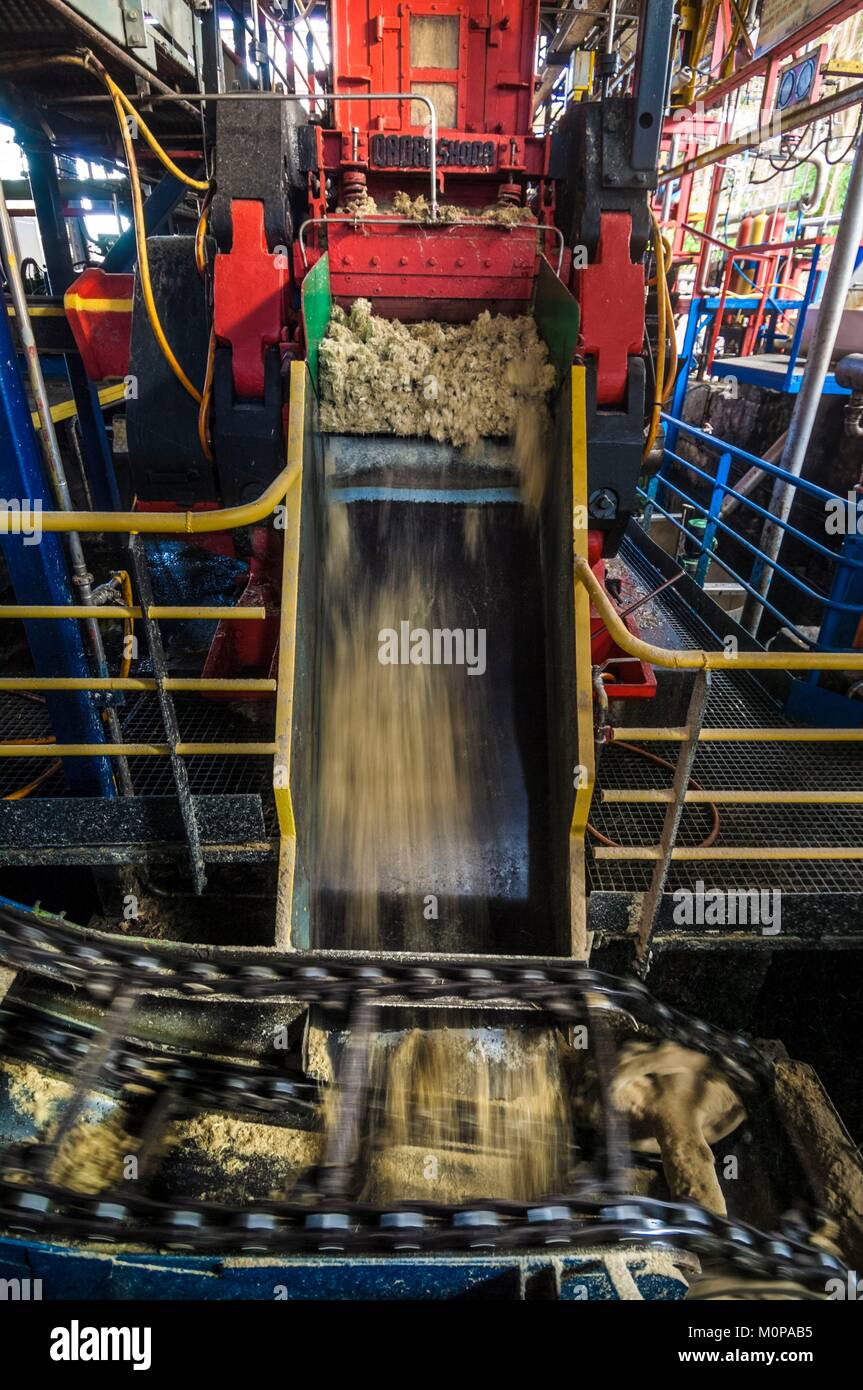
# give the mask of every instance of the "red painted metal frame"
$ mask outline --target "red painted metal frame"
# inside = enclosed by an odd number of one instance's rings
[[[107,273],[96,267],[88,267],[72,282],[64,297],[66,316],[88,378],[95,382],[127,376],[129,367],[132,313],[131,308],[134,286],[133,275],[125,273]]]
[[[737,71],[697,95],[696,100],[709,110],[721,103],[726,96],[758,75],[766,78],[761,105],[762,111],[772,109],[779,67],[783,60],[863,9],[863,0],[837,0],[834,4],[805,22],[799,28],[741,66]]]
[[[287,255],[269,253],[264,228],[263,204],[256,201],[234,199],[231,204],[233,242],[229,253],[217,253],[214,263],[214,305],[213,324],[217,342],[232,347],[232,376],[237,397],[241,399],[261,399],[264,395],[264,354],[266,348],[278,345],[286,323],[286,299],[289,282],[289,259]]]
[[[333,223],[328,227],[331,287],[335,298],[369,297],[380,311],[379,301],[388,299],[415,300],[420,317],[424,300],[530,301],[539,264],[533,226],[506,234],[496,227],[412,227],[370,222],[365,224]]]
[[[486,132],[527,136],[531,131],[536,37],[539,19],[539,0],[421,0],[407,4],[400,0],[348,0],[347,5],[331,7],[331,24],[334,89],[338,92],[398,92],[410,90],[413,82],[453,82],[456,88],[457,125],[468,134]],[[412,16],[459,17],[458,68],[445,70],[412,67],[410,55],[410,23]],[[335,123],[338,130],[420,130],[411,124],[409,103],[335,102]]]
[[[751,320],[744,343],[743,355],[749,355],[754,347],[755,335],[763,320],[769,295],[778,275],[783,258],[789,260],[801,250],[809,247],[831,245],[836,237],[825,235],[797,240],[732,246],[713,237],[709,237],[690,227],[686,229],[728,252],[719,297],[719,305],[714,317],[705,360],[705,371],[709,376],[724,315],[724,306],[730,291],[730,284],[736,263],[741,260],[762,262],[756,275],[757,302],[753,297]],[[794,306],[789,306],[787,313],[794,313]]]
[[[585,355],[595,357],[597,366],[597,404],[603,407],[618,404],[625,398],[629,357],[642,351],[644,335],[644,269],[641,263],[633,263],[630,256],[631,215],[623,212],[602,212],[596,261],[583,268],[572,270],[573,289],[581,309],[580,349]]]
[[[727,96],[757,77],[765,78],[760,103],[760,117],[762,121],[773,111],[777,86],[785,61],[853,15],[863,10],[863,0],[837,0],[834,4],[805,22],[795,31],[746,61],[734,72],[696,95],[692,129],[680,111],[665,123],[664,148],[668,148],[672,134],[682,136],[684,149],[673,162],[683,163],[699,154],[699,146],[709,138],[710,111],[716,109]],[[680,176],[675,223],[673,253],[676,260],[681,258],[684,239],[682,224],[690,221],[689,206],[694,176],[691,171]],[[708,235],[713,232],[724,172],[724,162],[713,167],[704,230]],[[704,241],[699,258],[692,294],[702,295],[710,245]],[[717,130],[716,144],[722,145],[731,137],[730,125]]]

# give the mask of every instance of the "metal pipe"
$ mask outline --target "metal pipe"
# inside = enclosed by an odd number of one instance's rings
[[[587,590],[591,601],[615,642],[624,652],[650,664],[672,669],[719,670],[863,670],[863,649],[851,652],[746,652],[706,651],[702,649],[668,649],[648,643],[634,636],[628,629],[585,559],[577,556],[574,560],[575,577]]]
[[[738,154],[763,143],[765,136],[763,124],[730,141],[706,151],[660,173],[658,179],[659,185]],[[863,101],[863,81],[853,86],[837,92],[809,106],[781,117],[781,130],[784,134],[846,109]],[[770,135],[776,133],[770,128]]]
[[[611,82],[617,74],[613,71],[617,64],[616,58],[614,58],[614,30],[617,24],[617,0],[609,0],[605,38],[603,45],[603,67],[602,82],[600,82],[600,91],[604,100],[611,95]]]
[[[254,502],[202,512],[92,512],[52,511],[39,513],[0,509],[0,534],[15,534],[36,528],[51,532],[81,531],[152,534],[178,534],[189,535],[236,529],[262,521],[282,502],[298,471],[297,465],[289,464]]]
[[[71,25],[79,30],[97,46],[129,70],[143,78],[150,86],[156,88],[161,94],[170,96],[186,106],[192,115],[198,115],[182,94],[173,92],[155,73],[131,56],[127,50],[114,43],[104,32],[88,22],[82,15],[64,0],[43,0]]]
[[[604,50],[607,55],[611,54],[613,50],[615,34],[617,13],[617,0],[609,0],[608,10],[606,11],[607,21]]]
[[[7,279],[16,315],[16,324],[23,349],[29,378],[41,425],[41,440],[51,488],[59,508],[66,513],[72,512],[72,501],[29,314],[26,292],[20,270],[18,247],[4,192],[0,181],[0,241]],[[67,544],[74,585],[78,590],[84,607],[92,606],[91,580],[79,533],[70,528]],[[108,667],[99,624],[90,615],[83,620],[89,643],[100,677],[107,677]],[[123,795],[133,795],[133,788],[127,764],[122,759],[117,768],[118,784]],[[111,741],[118,744],[121,736],[119,722],[115,709],[107,709],[104,714]]]
[[[802,471],[825,381],[830,365],[863,233],[863,134],[861,130],[851,171],[841,220],[837,231],[817,321],[806,360],[800,390],[796,397],[780,466],[788,473],[798,478]],[[783,536],[782,526],[771,520],[764,525],[758,545],[766,558],[754,586],[763,599],[769,592]],[[796,489],[789,480],[776,480],[769,509],[779,522],[787,522]],[[743,611],[742,624],[753,636],[757,633],[764,610],[763,604],[750,596]]]
[[[142,619],[145,611],[138,605],[114,605],[106,603],[93,608],[78,606],[24,604],[20,605],[0,605],[0,620],[92,618],[99,620]],[[147,616],[154,620],[263,620],[267,616],[265,607],[189,606],[165,606],[153,605],[147,611]]]

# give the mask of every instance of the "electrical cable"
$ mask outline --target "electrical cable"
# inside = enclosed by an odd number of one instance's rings
[[[212,462],[214,458],[209,432],[209,415],[211,402],[216,342],[215,330],[211,327],[208,345],[207,361],[204,385],[199,408],[197,425],[199,442],[201,449],[208,461]]]
[[[612,739],[605,747],[617,747],[637,755],[659,766],[675,771],[675,765],[668,760],[638,745],[622,740]],[[720,815],[715,803],[705,803],[711,814],[712,824],[707,836],[694,848],[701,849],[712,847],[719,835],[720,829]],[[587,829],[597,842],[607,847],[622,848],[620,844],[598,830],[588,821]],[[688,789],[703,791],[705,787],[692,776],[688,783]]]
[[[167,170],[191,188],[209,193],[211,184],[187,176],[168,156],[129,100],[92,53],[88,51],[85,58],[75,55],[59,55],[54,61],[81,67],[99,76],[108,90],[117,119],[127,164],[133,204],[133,217],[142,295],[151,329],[160,348],[176,378],[199,406],[203,395],[191,381],[178,360],[166,336],[159,317],[152,286],[147,249],[143,199],[136,157],[127,115],[135,121],[151,148]]]
[[[659,428],[661,412],[665,399],[665,376],[668,359],[667,323],[667,309],[670,302],[667,285],[665,249],[658,222],[653,211],[650,210],[653,249],[656,263],[657,301],[657,350],[654,377],[654,394],[647,434],[642,455],[643,460],[647,459],[655,443]]]

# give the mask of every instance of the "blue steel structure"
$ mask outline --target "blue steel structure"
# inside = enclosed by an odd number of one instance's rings
[[[361,1256],[309,1256],[255,1261],[247,1257],[198,1256],[92,1252],[82,1248],[0,1237],[0,1279],[42,1280],[42,1297],[47,1300],[214,1300],[239,1299],[269,1301],[352,1300],[447,1300],[477,1297],[517,1300],[537,1298],[565,1301],[614,1301],[635,1296],[649,1302],[682,1300],[688,1287],[671,1251],[657,1270],[655,1252],[636,1248],[613,1250],[613,1263],[601,1248],[578,1253],[557,1247],[556,1252],[505,1255]]]
[[[645,525],[655,509],[686,537],[688,548],[699,554],[693,577],[703,587],[711,561],[715,563],[747,593],[757,598],[775,619],[809,649],[830,652],[853,650],[863,618],[863,510],[863,495],[857,504],[849,505],[848,498],[789,472],[671,414],[665,415],[666,445],[661,467],[639,493],[645,503]],[[834,568],[828,594],[818,592],[795,572],[774,561],[773,570],[805,598],[817,604],[822,614],[817,640],[813,641],[790,617],[767,598],[761,598],[757,587],[767,559],[759,546],[721,518],[722,501],[729,495],[761,520],[779,524],[786,536],[794,538]],[[826,519],[833,511],[852,520],[839,551],[830,548],[787,521],[782,521],[765,508],[737,491],[729,479],[735,460],[747,469],[758,468],[767,477],[781,480],[823,505]],[[813,671],[805,680],[793,682],[786,707],[788,713],[814,722],[851,727],[863,725],[863,703],[826,690],[819,683],[821,674]],[[748,579],[716,552],[717,543],[725,534],[753,556]],[[716,469],[712,474],[678,452],[680,434],[716,455]],[[705,503],[664,473],[669,459],[711,490]],[[701,536],[671,512],[674,499],[705,522]],[[669,495],[666,506],[658,500],[662,489]]]
[[[0,296],[0,496],[8,501],[40,501],[50,507],[54,504],[47,494],[39,446],[19,372],[8,311]],[[36,544],[25,544],[24,536],[0,535],[0,544],[18,604],[74,604],[61,536],[44,533]],[[79,624],[70,620],[38,620],[25,622],[27,638],[37,675],[87,678],[91,675]],[[96,700],[90,691],[73,691],[47,695],[46,701],[56,741],[66,743],[104,743],[105,733]],[[108,758],[69,758],[63,766],[70,789],[77,793],[112,797],[116,791]]]
[[[62,296],[76,277],[64,217],[55,157],[46,141],[42,147],[25,146],[30,183],[51,294]],[[119,509],[120,501],[109,443],[96,387],[89,380],[80,357],[74,352],[64,357],[69,382],[76,407],[83,456],[86,461],[88,484],[95,508],[99,510]]]
[[[821,244],[813,246],[811,263],[802,300],[781,298],[768,294],[765,300],[770,312],[763,326],[765,353],[746,358],[735,356],[715,358],[709,369],[710,377],[733,378],[739,382],[792,395],[799,392],[804,372],[799,364],[800,348],[808,307],[818,305],[826,272],[820,267]],[[752,312],[752,296],[695,296],[690,304],[674,390],[670,404],[669,447],[674,448],[676,439],[676,421],[681,417],[692,373],[696,366],[696,349],[701,332],[711,324],[717,313],[738,311]],[[783,311],[794,311],[797,317],[787,356],[777,353],[776,317]],[[833,373],[827,373],[823,389],[825,395],[850,395],[848,389],[837,384]],[[863,261],[863,247],[856,258],[858,267]],[[737,266],[739,273],[749,280],[744,268]]]

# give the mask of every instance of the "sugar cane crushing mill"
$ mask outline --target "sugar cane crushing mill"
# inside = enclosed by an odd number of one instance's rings
[[[673,0],[643,0],[634,70],[626,93],[572,103],[553,135],[533,132],[538,0],[334,0],[330,86],[300,95],[280,90],[150,91],[144,111],[111,51],[21,37],[29,93],[105,97],[136,214],[125,247],[77,274],[59,255],[50,275],[82,421],[95,387],[115,383],[114,454],[79,505],[40,379],[31,313],[6,216],[3,356],[26,351],[33,399],[4,373],[3,425],[18,482],[4,505],[3,556],[26,640],[9,667],[6,753],[30,760],[34,792],[0,804],[8,888],[0,901],[2,1083],[0,1273],[36,1272],[54,1297],[195,1297],[218,1274],[218,1297],[458,1296],[482,1289],[516,1297],[673,1298],[718,1286],[817,1292],[842,1273],[858,1220],[826,1197],[806,1136],[830,1130],[849,1191],[860,1179],[853,1150],[815,1082],[804,1117],[786,1102],[793,1063],[746,1037],[678,1012],[648,992],[649,951],[623,962],[643,978],[622,980],[592,964],[585,833],[605,708],[654,700],[658,677],[606,567],[620,549],[657,436],[667,356],[664,254],[652,212],[673,26]],[[458,443],[462,409],[490,371],[468,333],[508,342],[506,323],[544,363],[541,419],[515,349],[494,384],[511,392],[504,429],[494,422],[497,398]],[[408,357],[380,350],[387,410],[424,398],[440,428],[339,428],[336,408],[367,409],[375,372],[352,395],[352,363],[375,342],[401,343]],[[152,230],[157,210],[140,195],[143,158],[162,160],[170,187],[198,198],[190,232]],[[22,102],[17,116],[39,202],[52,199],[53,163]],[[455,354],[451,378],[416,376],[416,346]],[[163,147],[205,131],[201,167]],[[381,660],[381,633],[392,633],[396,657]]]

